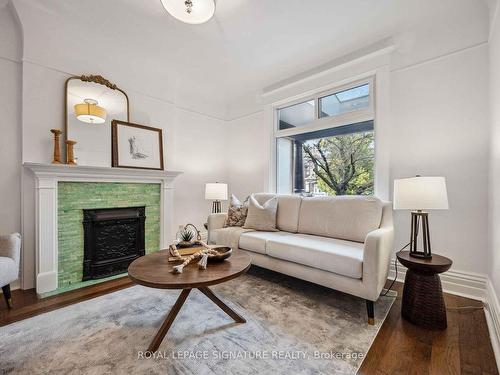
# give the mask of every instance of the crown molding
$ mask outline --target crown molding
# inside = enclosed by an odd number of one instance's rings
[[[284,89],[329,73],[377,56],[390,54],[397,48],[392,38],[387,38],[347,54],[323,64],[278,82],[266,87],[262,91],[262,97],[264,98],[269,96]]]

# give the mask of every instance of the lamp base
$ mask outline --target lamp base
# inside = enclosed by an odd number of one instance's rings
[[[410,247],[410,256],[417,258],[426,259],[432,258],[431,249],[429,226],[428,221],[428,213],[420,210],[416,211],[411,211],[411,224]],[[418,239],[420,230],[420,226],[422,230],[422,235],[423,251],[418,250]]]
[[[217,200],[214,200],[212,206],[212,213],[220,213],[221,211],[221,201]]]

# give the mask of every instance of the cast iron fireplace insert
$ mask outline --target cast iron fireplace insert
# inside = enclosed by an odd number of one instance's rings
[[[126,272],[130,263],[138,257],[145,255],[145,206],[136,207],[91,209],[83,209],[84,240],[83,281],[98,279]]]

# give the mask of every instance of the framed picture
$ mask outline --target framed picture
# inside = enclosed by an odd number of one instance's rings
[[[163,155],[163,149],[162,130],[157,128],[122,121],[112,120],[112,167],[146,169],[164,170]]]

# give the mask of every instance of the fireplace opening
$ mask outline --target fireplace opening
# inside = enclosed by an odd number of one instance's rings
[[[130,263],[137,258],[145,254],[145,206],[138,207],[115,208],[95,209],[83,209],[84,240],[83,281],[103,278],[126,272]]]

